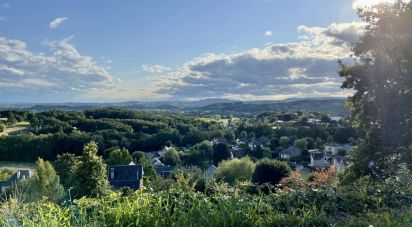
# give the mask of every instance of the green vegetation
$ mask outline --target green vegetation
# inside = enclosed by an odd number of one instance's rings
[[[273,185],[275,185],[279,183],[281,179],[286,177],[290,175],[291,171],[290,167],[289,166],[286,162],[275,160],[266,159],[262,159],[256,166],[256,167],[253,172],[252,178],[252,182],[258,184],[262,184],[269,183]]]
[[[237,182],[235,181],[246,181],[246,182],[250,180],[254,169],[255,169],[255,163],[253,163],[249,157],[246,157],[241,159],[225,160],[220,163],[216,171],[215,176],[216,180],[226,182],[232,185],[233,185]]]
[[[27,185],[23,186],[23,188],[27,187],[28,201],[37,201],[44,197],[48,198],[49,201],[53,202],[57,202],[61,200],[64,194],[64,188],[60,183],[60,179],[50,162],[39,159],[36,163],[36,167],[34,176],[27,180]]]
[[[335,121],[327,113],[311,112],[263,112],[256,116],[222,122],[185,115],[159,114],[108,108],[78,112],[52,111],[37,113],[22,111],[0,111],[0,116],[8,119],[1,124],[9,126],[26,120],[30,121],[31,135],[0,137],[0,158],[6,160],[20,160],[31,161],[40,157],[37,163],[35,176],[20,181],[1,196],[0,225],[35,226],[327,226],[412,226],[412,128],[410,71],[412,59],[410,27],[412,3],[399,3],[391,5],[380,5],[378,9],[359,11],[362,20],[368,24],[365,34],[354,47],[354,65],[340,64],[340,74],[344,79],[343,88],[355,89],[355,94],[349,99],[350,117]],[[126,164],[132,160],[143,164],[145,187],[134,191],[127,188],[111,191],[107,177],[107,164]],[[253,104],[243,103],[210,105],[211,110],[230,105],[233,111],[247,107],[252,108]],[[165,178],[158,175],[152,161],[161,162],[158,166],[175,169]],[[315,160],[324,163],[330,157],[335,158],[332,165],[315,170]],[[327,142],[343,143],[328,151],[323,151]],[[10,177],[12,171],[2,170],[0,174],[1,180]],[[159,157],[149,161],[148,151],[158,151]],[[345,149],[349,144],[355,147],[354,152]],[[213,176],[213,164],[218,166]],[[293,145],[293,149],[282,150]],[[284,159],[279,161],[279,153]]]

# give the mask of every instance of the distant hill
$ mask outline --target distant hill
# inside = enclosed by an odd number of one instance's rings
[[[162,111],[184,113],[207,114],[255,114],[268,111],[281,112],[296,111],[311,112],[315,111],[328,113],[336,115],[346,115],[350,112],[344,107],[345,100],[340,98],[318,98],[316,99],[291,99],[271,101],[272,100],[246,101],[239,101],[224,99],[208,99],[196,101],[142,102],[134,101],[114,103],[61,103],[39,104],[16,104],[0,105],[0,109],[23,109],[36,112],[56,110],[82,111],[88,109],[111,107],[123,109],[154,111]]]
[[[333,99],[315,100],[308,99],[304,100],[300,100],[284,102],[265,102],[261,103],[257,102],[241,102],[223,103],[219,103],[203,106],[197,109],[203,112],[208,112],[212,114],[221,113],[229,114],[244,113],[259,113],[267,111],[280,112],[285,111],[283,112],[293,111],[312,112],[316,111],[329,113],[337,115],[346,115],[350,112],[345,108],[345,99]]]

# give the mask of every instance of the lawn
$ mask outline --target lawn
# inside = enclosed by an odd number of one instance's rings
[[[10,169],[14,171],[22,169],[25,169],[34,170],[35,166],[35,163],[31,162],[14,162],[4,161],[0,161],[0,169],[1,169],[5,168]]]
[[[1,131],[0,136],[7,136],[13,134],[25,134],[29,132],[29,128],[30,124],[29,122],[19,122],[15,124],[8,127],[2,132]]]

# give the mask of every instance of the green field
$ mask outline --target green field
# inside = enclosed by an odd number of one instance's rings
[[[25,134],[29,132],[29,128],[30,124],[29,122],[19,122],[15,124],[8,127],[2,132],[1,131],[0,136],[6,136],[14,134]]]
[[[35,163],[29,162],[16,162],[0,161],[0,169],[5,168],[10,169],[14,171],[21,169],[25,169],[34,170],[35,166]]]

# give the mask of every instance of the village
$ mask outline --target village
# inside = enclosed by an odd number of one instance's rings
[[[209,141],[204,141],[205,144],[209,144],[212,150],[218,147],[222,147],[229,152],[225,159],[240,159],[244,157],[251,157],[255,160],[266,157],[288,162],[293,169],[305,175],[311,175],[313,172],[330,168],[337,172],[342,172],[350,162],[349,156],[354,146],[348,143],[343,144],[332,141],[310,145],[308,140],[313,140],[308,137],[300,139],[285,136],[281,136],[277,142],[277,146],[273,151],[273,144],[264,137],[257,138],[253,133],[248,133],[254,137],[246,136],[242,131],[237,139],[233,134],[213,138]],[[192,147],[178,147],[169,142],[161,150],[155,151],[144,152],[144,163],[138,160],[132,160],[128,163],[123,163],[120,165],[109,164],[107,168],[107,179],[114,189],[127,187],[133,189],[137,189],[143,187],[144,172],[144,166],[148,165],[153,166],[157,174],[162,177],[167,178],[172,174],[178,170],[190,171],[194,169],[201,169],[205,178],[208,179],[213,178],[218,167],[218,163],[205,161],[200,167],[192,164],[184,158],[192,153],[196,149],[196,145]],[[306,117],[301,114],[300,118],[297,118],[292,115],[288,117],[292,120],[279,120],[284,114],[279,116],[270,123],[266,124],[269,130],[280,130],[283,128],[298,127],[309,130],[313,127],[330,127],[331,123],[335,127],[345,128],[338,123],[342,119],[339,117],[332,117],[325,119],[324,114],[322,120],[316,117],[317,115],[311,114]],[[9,188],[20,181],[29,178],[33,175],[33,170],[23,169],[19,169],[8,179],[0,182],[1,193],[4,193]],[[236,130],[240,123],[244,127],[253,126],[254,120],[233,117],[224,123],[221,123],[225,130]],[[165,156],[171,152],[177,152],[179,161],[172,163],[167,162]],[[7,118],[3,118],[3,122],[7,122]]]

